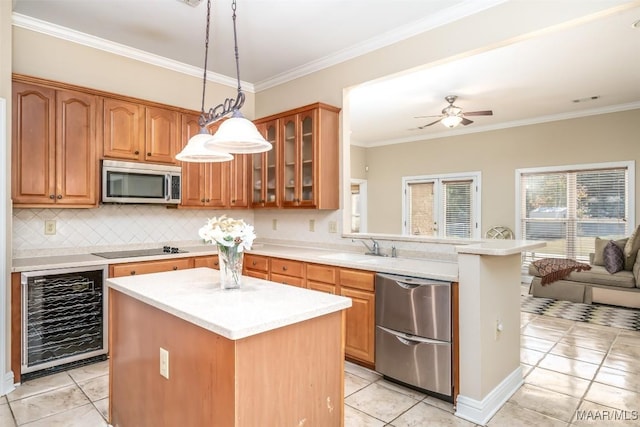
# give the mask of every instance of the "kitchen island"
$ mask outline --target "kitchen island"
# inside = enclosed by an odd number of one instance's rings
[[[118,427],[170,426],[216,426],[305,425],[341,426],[343,422],[344,346],[344,309],[351,306],[351,299],[243,276],[243,289],[221,291],[218,281],[218,271],[206,268],[109,279],[110,423]]]

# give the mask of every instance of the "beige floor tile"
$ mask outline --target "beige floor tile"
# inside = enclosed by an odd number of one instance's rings
[[[512,427],[516,426],[527,427],[567,427],[568,423],[542,414],[535,411],[526,409],[512,403],[507,402],[491,419],[487,424],[488,427]]]
[[[574,326],[575,322],[571,320],[564,319],[547,316],[539,316],[531,320],[532,325],[539,326],[544,328],[567,332]]]
[[[538,351],[524,348],[520,348],[520,362],[532,366],[537,364],[545,355],[545,353]]]
[[[31,423],[25,424],[25,426],[32,427],[105,427],[108,425],[96,408],[92,404],[87,404],[58,414],[47,417]]]
[[[524,348],[535,350],[543,352],[548,352],[556,343],[556,342],[530,336],[522,335],[521,334],[520,345],[523,349]]]
[[[385,379],[380,379],[375,383],[381,386],[389,389],[393,391],[396,391],[410,397],[415,400],[421,400],[425,398],[426,394],[393,382],[389,381]]]
[[[585,337],[590,338],[603,339],[612,342],[614,341],[619,332],[619,329],[611,327],[594,324],[591,324],[583,322],[577,322],[571,329],[568,333],[568,335]]]
[[[555,329],[550,329],[545,327],[537,326],[532,322],[525,326],[522,331],[522,334],[555,342],[562,338],[566,333],[563,331],[559,331]]]
[[[371,382],[377,381],[379,379],[383,376],[376,372],[356,364],[349,362],[345,362],[345,371]]]
[[[420,402],[412,407],[389,424],[394,427],[412,427],[419,426],[440,427],[446,426],[459,427],[474,427],[474,424],[458,417],[448,412],[422,402]]]
[[[77,385],[74,384],[14,401],[10,402],[10,406],[19,425],[38,420],[42,418],[63,412],[69,409],[75,408],[89,403],[89,401]]]
[[[14,418],[12,414],[9,406],[6,402],[0,405],[0,427],[15,427],[16,425]]]
[[[583,401],[576,412],[574,419],[571,425],[573,427],[585,427],[589,426],[596,427],[600,427],[604,426],[611,427],[640,427],[640,417],[637,417],[635,413],[622,411],[612,408],[587,401]]]
[[[628,356],[637,360],[640,359],[640,346],[633,345],[619,342],[615,342],[612,346],[610,350],[610,354]]]
[[[529,323],[536,318],[536,315],[531,313],[523,312],[521,312],[521,317],[520,315],[521,323],[520,321],[521,326],[525,326]]]
[[[640,373],[632,373],[603,366],[599,371],[595,378],[596,382],[602,383],[613,386],[640,393]],[[637,408],[640,412],[640,401]]]
[[[388,422],[394,419],[417,403],[418,401],[397,391],[391,390],[376,383],[374,383],[351,395],[345,399],[345,403],[380,420]]]
[[[639,393],[608,385],[594,382],[583,399],[616,409],[631,411],[640,411],[640,393]]]
[[[523,375],[523,379],[525,377],[532,371],[533,367],[533,366],[527,364],[521,363],[521,367]]]
[[[73,385],[73,381],[69,375],[65,372],[59,372],[61,373],[54,374],[31,380],[22,383],[13,391],[7,395],[9,401],[19,400],[19,399],[41,393],[50,391],[64,386]]]
[[[547,354],[540,362],[538,366],[543,368],[578,377],[588,380],[592,380],[595,376],[598,369],[599,365],[581,361],[553,354]]]
[[[86,380],[105,375],[108,375],[109,369],[108,360],[103,361],[91,364],[80,367],[67,371],[74,381],[79,382],[86,381]]]
[[[380,420],[374,418],[358,410],[347,405],[346,404],[344,410],[345,416],[344,427],[383,427],[386,423]]]
[[[590,384],[590,381],[573,376],[537,367],[525,378],[525,383],[548,389],[560,393],[569,395],[578,398],[582,398]]]
[[[601,339],[590,337],[585,337],[573,335],[567,335],[558,341],[558,344],[562,344],[590,349],[599,351],[606,352],[611,348],[612,342],[606,339]]]
[[[619,343],[631,345],[640,346],[640,331],[621,330],[616,340],[616,343]]]
[[[425,403],[429,405],[434,406],[441,409],[446,411],[452,414],[456,411],[455,410],[452,403],[430,396],[428,396],[422,401]]]
[[[371,382],[348,372],[345,372],[344,384],[345,390],[345,397],[348,396],[370,384]]]
[[[100,413],[102,417],[106,420],[108,420],[109,400],[110,399],[106,398],[93,402],[93,403],[96,408]]]
[[[625,371],[633,373],[640,373],[640,364],[636,358],[630,356],[612,353],[607,356],[602,364],[604,366]]]
[[[541,414],[567,422],[571,420],[580,402],[578,398],[559,393],[543,388],[528,384],[524,384],[508,401],[521,407],[541,413]]]
[[[594,364],[601,364],[607,353],[586,348],[571,346],[564,344],[558,344],[550,350],[550,353]]]
[[[109,375],[104,375],[89,380],[77,383],[78,385],[87,396],[92,402],[108,397]]]

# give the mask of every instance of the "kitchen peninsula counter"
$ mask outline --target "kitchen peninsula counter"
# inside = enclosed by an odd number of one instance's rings
[[[110,405],[110,423],[121,427],[169,425],[246,426],[261,425],[267,420],[274,425],[312,425],[341,426],[343,421],[344,351],[344,310],[352,305],[349,298],[244,277],[241,290],[221,290],[218,281],[218,271],[206,268],[109,279]],[[168,379],[161,375],[161,355],[162,350],[168,351]]]

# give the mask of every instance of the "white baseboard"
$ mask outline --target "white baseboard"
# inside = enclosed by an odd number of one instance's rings
[[[14,375],[12,371],[10,371],[6,373],[2,379],[2,384],[0,384],[0,395],[3,396],[15,390],[14,379]]]
[[[523,382],[522,368],[519,366],[480,401],[461,395],[457,395],[456,416],[472,422],[476,424],[484,426],[514,393],[519,389]]]

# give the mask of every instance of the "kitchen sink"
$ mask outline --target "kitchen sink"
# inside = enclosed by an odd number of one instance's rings
[[[354,262],[367,262],[379,257],[374,256],[361,254],[357,253],[331,253],[333,254],[321,255],[320,254],[319,258],[341,261]]]

